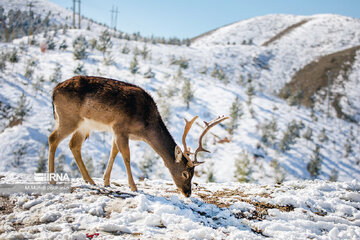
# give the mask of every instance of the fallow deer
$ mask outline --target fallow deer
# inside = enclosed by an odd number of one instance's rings
[[[148,93],[138,86],[116,80],[98,77],[82,76],[77,76],[58,84],[54,89],[52,97],[54,117],[57,123],[56,128],[49,137],[49,152],[48,167],[49,173],[54,173],[54,158],[57,146],[63,139],[72,134],[69,145],[81,174],[84,180],[91,184],[95,184],[89,175],[81,157],[81,148],[82,144],[93,130],[113,132],[113,141],[109,161],[104,176],[104,186],[110,186],[110,176],[115,158],[119,150],[122,155],[126,168],[129,184],[132,191],[137,190],[131,171],[130,162],[129,139],[141,140],[149,144],[162,158],[176,185],[187,198],[191,195],[191,181],[194,174],[194,167],[202,163],[197,161],[197,154],[201,151],[206,151],[202,146],[202,138],[210,128],[228,118],[220,117],[208,123],[199,140],[199,145],[194,154],[194,161],[190,157],[190,150],[186,145],[186,136],[197,116],[190,121],[185,120],[186,124],[182,140],[184,145],[184,153],[176,144],[163,122],[153,99]]]

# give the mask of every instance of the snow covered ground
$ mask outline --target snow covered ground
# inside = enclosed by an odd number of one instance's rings
[[[323,181],[291,181],[278,185],[266,185],[231,183],[221,184],[215,183],[207,184],[195,183],[192,198],[185,198],[176,192],[176,186],[171,182],[160,180],[147,180],[138,182],[139,192],[130,192],[126,182],[122,179],[113,180],[111,188],[86,185],[79,179],[73,179],[71,193],[33,195],[15,194],[0,197],[1,203],[7,207],[1,209],[0,239],[88,239],[85,235],[99,239],[265,239],[360,239],[360,182],[355,180],[350,182],[335,183]],[[6,173],[4,177],[0,180],[0,184],[9,183],[32,182],[32,175]],[[95,179],[100,186],[103,180]]]

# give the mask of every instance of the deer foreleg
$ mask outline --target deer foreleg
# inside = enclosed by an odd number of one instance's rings
[[[128,182],[130,187],[132,191],[137,191],[137,188],[132,175],[130,163],[130,157],[129,142],[129,138],[124,136],[118,136],[116,139],[116,144],[118,148],[122,155],[126,168],[128,178]]]
[[[108,163],[104,176],[104,185],[106,186],[110,186],[110,177],[114,161],[115,161],[116,156],[119,151],[116,145],[116,143],[115,139],[113,139],[111,151]]]
[[[61,141],[69,135],[72,131],[72,129],[71,128],[67,129],[61,128],[57,128],[49,137],[49,147],[48,166],[48,172],[50,173],[54,173],[55,171],[55,155],[57,147]],[[51,184],[55,184],[55,181],[51,180],[50,182]]]
[[[84,180],[89,183],[95,185],[95,183],[91,178],[89,175],[85,165],[84,164],[81,155],[81,147],[86,138],[81,132],[78,131],[73,134],[69,144],[69,146],[73,154],[76,161],[77,165]]]

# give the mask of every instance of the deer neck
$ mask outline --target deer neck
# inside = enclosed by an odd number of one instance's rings
[[[163,160],[166,166],[166,167],[171,168],[171,167],[175,162],[175,151],[176,143],[164,124],[162,120],[160,119],[159,123],[157,124],[158,126],[151,131],[148,135],[147,140],[148,144],[158,153]]]

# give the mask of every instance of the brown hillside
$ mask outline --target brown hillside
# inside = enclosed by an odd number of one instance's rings
[[[280,97],[287,98],[291,96],[296,97],[299,103],[307,106],[311,105],[311,97],[318,91],[323,88],[327,92],[328,77],[327,74],[329,70],[331,73],[331,79],[336,79],[341,73],[346,81],[348,73],[351,68],[355,58],[356,51],[360,49],[360,46],[356,46],[345,50],[321,57],[305,66],[304,68],[298,71],[290,82],[286,84],[280,92]],[[332,100],[331,104],[337,112],[337,116],[346,119],[351,120],[351,117],[342,112],[342,111],[338,102],[342,95],[330,95]]]

